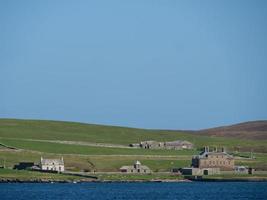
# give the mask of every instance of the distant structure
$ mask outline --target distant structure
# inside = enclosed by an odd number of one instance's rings
[[[52,171],[63,172],[65,170],[64,166],[64,162],[63,157],[60,159],[43,159],[41,156],[40,165],[41,170],[48,171]]]
[[[150,167],[144,166],[146,165],[141,165],[141,162],[139,161],[137,161],[133,164],[135,165],[129,166],[122,166],[120,169],[121,172],[124,173],[139,173],[148,174],[152,172],[149,168]]]
[[[247,166],[235,166],[234,168],[234,172],[238,174],[253,174],[255,171],[255,169]]]
[[[19,162],[19,164],[15,165],[14,165],[13,169],[22,170],[30,169],[34,166],[34,162]]]
[[[151,141],[141,141],[140,143],[140,147],[146,149],[162,149],[164,148],[164,144],[163,142]]]
[[[183,149],[191,149],[193,148],[193,144],[187,141],[183,140],[178,140],[170,142],[165,142],[164,145],[166,149],[182,150]]]
[[[225,152],[225,150],[223,147],[219,152],[216,147],[216,149],[212,151],[209,151],[209,147],[205,147],[203,152],[198,155],[192,157],[192,163],[191,167],[185,168],[183,168],[180,170],[183,175],[197,176],[208,175],[220,174],[222,170],[223,171],[234,171],[234,157]]]
[[[209,151],[209,147],[205,147],[203,152],[199,155],[195,156],[193,156],[192,161],[192,167],[197,168],[218,168],[221,170],[227,171],[235,169],[234,168],[234,159],[232,155],[227,154],[224,148],[221,149],[221,151],[218,151],[217,148],[213,151]]]
[[[235,173],[246,174],[248,174],[248,170],[249,171],[247,166],[235,166],[234,169]]]
[[[184,168],[180,169],[180,171],[182,174],[183,175],[197,176],[210,175],[220,174],[220,168],[198,168],[190,167],[188,168]]]
[[[168,142],[160,142],[151,140],[149,141],[142,141],[139,143],[134,144],[130,144],[131,147],[137,147],[147,149],[169,149],[178,150],[187,149],[191,149],[193,148],[193,144],[187,141],[181,140],[172,141]]]

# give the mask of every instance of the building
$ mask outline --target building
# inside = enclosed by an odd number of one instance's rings
[[[207,175],[211,175],[220,174],[220,168],[196,168],[190,167],[192,168],[183,168],[180,170],[182,174],[183,175],[198,176]]]
[[[172,168],[170,171],[171,173],[179,175],[181,174],[181,168]]]
[[[137,161],[133,164],[135,165],[129,166],[122,166],[120,169],[121,172],[124,173],[139,173],[148,174],[153,172],[149,169],[150,168],[144,165],[141,165],[140,161]]]
[[[175,140],[177,141],[165,142],[164,145],[165,149],[171,149],[178,150],[187,149],[191,149],[193,148],[193,144],[187,141],[179,140]]]
[[[146,149],[171,149],[178,150],[187,149],[191,149],[193,148],[193,144],[187,141],[181,140],[172,141],[166,142],[161,142],[150,140],[148,141],[142,141],[138,144],[131,144],[128,146],[133,147],[138,147]]]
[[[193,156],[192,161],[192,167],[197,168],[218,168],[225,171],[234,170],[234,158],[233,156],[226,153],[224,148],[220,151],[217,150],[217,148],[213,151],[209,151],[209,147],[205,147],[204,151],[199,155],[195,156]]]
[[[63,157],[60,159],[43,159],[41,156],[40,166],[41,170],[49,171],[53,171],[62,172],[65,170],[64,166],[64,162]]]
[[[140,143],[133,143],[128,145],[131,147],[138,148],[142,147],[140,145]]]
[[[162,142],[152,141],[152,140],[150,141],[144,141],[140,142],[140,146],[141,148],[150,149],[163,149],[164,147],[164,143]]]
[[[235,166],[234,168],[234,172],[237,174],[254,174],[255,170],[256,169],[246,166]]]
[[[34,166],[34,162],[19,162],[19,164],[15,165],[14,165],[13,169],[22,170],[30,169]]]
[[[203,175],[203,171],[199,168],[182,168],[181,171],[182,175],[189,175],[198,176],[202,176]]]

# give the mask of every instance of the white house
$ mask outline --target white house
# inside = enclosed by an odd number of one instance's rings
[[[63,172],[65,170],[64,167],[64,162],[63,157],[60,159],[43,159],[41,156],[40,166],[41,170],[55,171],[59,172]]]

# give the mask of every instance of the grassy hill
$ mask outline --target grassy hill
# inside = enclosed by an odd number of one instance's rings
[[[237,124],[228,126],[225,126],[203,130],[196,132],[202,135],[210,136],[227,137],[237,138],[241,139],[260,140],[267,140],[267,120],[263,120],[261,121],[254,121]]]
[[[245,147],[249,148],[258,147],[264,147],[267,145],[267,141],[259,140],[261,141],[256,141],[223,137],[211,137],[200,134],[196,134],[180,131],[158,130],[139,129],[122,127],[108,126],[79,123],[55,121],[31,120],[3,119],[0,119],[0,139],[17,139],[15,140],[24,139],[50,140],[79,141],[114,144],[128,145],[131,143],[137,143],[146,140],[169,141],[180,139],[181,140],[187,140],[195,144],[198,149],[205,145],[218,146],[225,146],[230,148],[239,147]]]
[[[267,157],[267,140],[238,139],[231,137],[219,137],[180,131],[158,130],[139,129],[122,127],[106,126],[80,123],[55,121],[35,120],[0,119],[0,150],[0,164],[4,162],[10,167],[21,161],[31,161],[38,162],[40,156],[49,157],[59,157],[64,156],[67,169],[78,170],[117,171],[123,165],[129,165],[135,160],[139,160],[150,167],[153,171],[167,171],[174,167],[182,167],[190,165],[192,155],[197,154],[202,147],[207,145],[212,146],[225,146],[230,151],[249,152],[253,149],[258,160],[249,160],[245,159],[237,161],[238,163],[265,168]],[[130,148],[127,146],[131,143],[135,143],[146,140],[169,141],[176,140],[187,140],[191,142],[195,145],[195,149],[178,151],[172,150],[150,150]],[[98,146],[100,143],[105,145]]]

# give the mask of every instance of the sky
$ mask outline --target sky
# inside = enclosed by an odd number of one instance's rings
[[[79,0],[18,1],[12,0],[0,0],[0,118],[45,119],[158,129],[201,129],[247,121],[267,119],[267,0],[223,0],[184,1],[166,0],[112,0],[99,0],[95,1]]]

